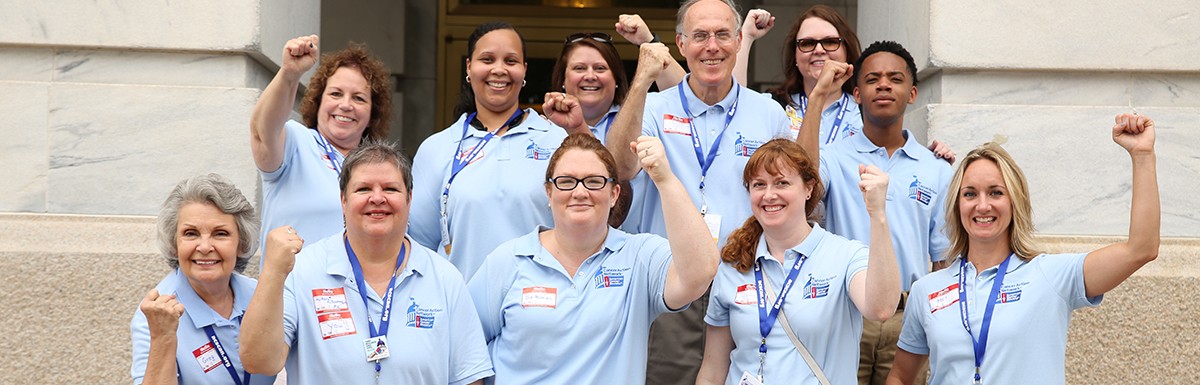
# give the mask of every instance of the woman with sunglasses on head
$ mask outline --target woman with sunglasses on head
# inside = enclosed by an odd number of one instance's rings
[[[466,70],[459,103],[455,110],[460,117],[450,127],[427,138],[420,147],[414,160],[415,183],[409,234],[419,243],[444,255],[469,279],[488,253],[502,242],[515,238],[539,225],[552,223],[548,202],[540,186],[550,156],[568,134],[565,130],[544,119],[533,110],[520,108],[519,95],[526,77],[525,46],[522,36],[510,25],[503,22],[490,22],[479,26],[469,37]],[[575,124],[573,130],[588,131],[585,125]]]
[[[612,156],[601,142],[589,134],[571,134],[552,156],[543,184],[554,217],[553,228],[541,227],[519,238],[506,242],[489,255],[468,285],[482,323],[493,359],[494,384],[579,383],[642,384],[645,380],[649,331],[652,321],[661,313],[679,311],[705,293],[717,268],[717,250],[702,219],[680,181],[672,173],[659,139],[641,136],[630,148],[659,190],[667,224],[667,239],[653,234],[628,234],[607,225],[607,218],[621,187],[614,183],[616,166]]]
[[[576,99],[583,113],[583,118],[593,134],[603,142],[612,123],[628,91],[629,83],[622,60],[613,44],[611,35],[600,32],[578,33],[568,36],[552,73],[551,90],[559,89]],[[641,46],[645,44],[647,49],[657,46],[665,47],[649,29],[639,15],[620,15],[614,28],[634,45]],[[649,181],[639,178],[631,182],[622,183],[621,195],[610,222],[615,227],[621,226],[631,205],[634,188],[631,184],[641,185]],[[679,64],[672,60],[656,81],[661,89],[673,86],[683,79],[685,72]],[[559,119],[554,109],[545,109],[551,120],[560,125],[569,125],[570,123]]]
[[[1037,251],[1028,182],[1013,158],[999,144],[987,143],[970,152],[960,164],[950,184],[951,199],[946,202],[947,231],[950,241],[949,256],[958,258],[947,268],[930,274],[913,283],[895,360],[886,384],[910,384],[924,361],[930,360],[931,383],[1042,384],[1065,384],[1065,354],[1069,322],[1074,309],[1099,305],[1105,293],[1113,289],[1158,255],[1161,216],[1156,167],[1154,123],[1146,116],[1123,114],[1116,116],[1111,138],[1128,153],[1132,163],[1132,192],[1128,239],[1084,254],[1047,254]]]

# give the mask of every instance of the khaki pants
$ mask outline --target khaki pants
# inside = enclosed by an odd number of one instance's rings
[[[887,321],[881,322],[864,319],[862,337],[860,343],[860,364],[858,374],[859,385],[884,385],[893,363],[904,316],[904,309],[897,309],[896,314]],[[926,384],[928,380],[928,361],[919,371],[914,384]],[[902,299],[901,304],[906,303]]]
[[[703,320],[709,299],[708,293],[693,302],[687,310],[679,313],[669,313],[659,316],[652,325],[650,333],[646,385],[694,385],[699,370],[703,355],[706,325]]]

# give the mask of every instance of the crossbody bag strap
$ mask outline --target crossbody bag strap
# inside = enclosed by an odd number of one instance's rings
[[[790,325],[786,316],[786,312],[780,309],[779,314],[779,320],[784,330],[815,376],[821,385],[830,385],[830,382],[810,352],[797,336]],[[766,286],[767,299],[769,304],[774,301],[775,294],[773,288],[773,284],[768,275],[763,274]]]

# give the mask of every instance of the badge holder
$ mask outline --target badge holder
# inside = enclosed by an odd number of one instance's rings
[[[390,354],[386,340],[386,336],[381,336],[377,337],[364,339],[364,349],[366,353],[366,360],[369,362],[376,362],[381,360],[390,356]]]

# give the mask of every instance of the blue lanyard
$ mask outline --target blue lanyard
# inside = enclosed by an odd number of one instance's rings
[[[759,349],[760,359],[759,377],[761,382],[763,364],[767,351],[766,340],[775,323],[786,298],[794,284],[800,271],[808,257],[800,253],[785,280],[778,296],[768,312],[766,301],[766,288],[763,277],[761,261],[756,261],[754,267],[756,291],[758,296],[759,325],[762,338]]]
[[[379,327],[377,330],[369,314],[369,298],[362,268],[356,255],[349,244],[348,238],[344,238],[344,243],[355,278],[358,290],[363,302],[364,306],[368,311],[366,316],[369,326],[371,338],[387,335],[390,322],[390,313],[395,285],[398,275],[398,270],[403,263],[405,256],[405,245],[402,243],[395,267],[387,288],[386,293],[383,297],[383,307]],[[375,361],[375,369],[377,373],[381,370],[381,365],[380,361]]]
[[[341,167],[341,163],[337,159],[337,155],[339,153],[324,137],[318,130],[316,137],[314,138],[319,146],[324,150],[329,160],[330,164],[338,175],[340,175]]]
[[[825,144],[833,143],[837,138],[838,134],[842,129],[842,124],[849,105],[849,101],[847,96],[844,92],[841,98],[839,111],[834,120],[830,129],[830,133],[826,140]],[[799,96],[800,113],[803,117],[806,113],[808,98],[804,95]]]
[[[451,173],[443,189],[441,212],[442,216],[446,216],[446,204],[448,200],[449,191],[452,184],[457,175],[479,155],[484,147],[496,136],[495,131],[489,131],[481,140],[468,154],[461,156],[463,140],[465,141],[470,124],[478,114],[473,112],[466,117],[463,124],[460,140],[452,158]],[[522,110],[518,109],[505,123],[501,128],[506,127],[509,125],[522,114]]]
[[[616,114],[616,111],[609,111],[605,116],[603,121],[596,123],[598,124],[592,128],[600,127],[603,122],[605,127],[605,131],[600,135],[596,135],[598,139],[600,139],[603,141],[610,129]],[[594,132],[594,134],[600,134],[602,133]]]
[[[714,162],[716,154],[721,142],[723,135],[728,127],[736,112],[740,95],[740,86],[736,81],[732,84],[736,90],[734,102],[726,114],[724,126],[713,142],[706,157],[705,156],[694,121],[695,120],[690,112],[684,90],[686,80],[680,83],[677,88],[683,109],[688,118],[690,127],[693,145],[697,159],[701,167],[701,174],[699,186],[702,193],[705,185],[705,178],[708,170]]]
[[[963,326],[972,339],[974,350],[975,365],[974,384],[981,384],[980,368],[985,354],[990,325],[994,308],[998,298],[1011,256],[999,265],[987,302],[980,330],[980,337],[976,339],[970,328],[968,308],[966,296],[966,257],[961,258],[958,293]]]
[[[240,379],[237,375],[237,370],[225,350],[214,331],[213,327],[211,325],[203,327],[203,329],[211,342],[217,350],[223,365],[227,370],[236,385],[249,385],[251,373],[247,371],[244,372],[244,378]]]

